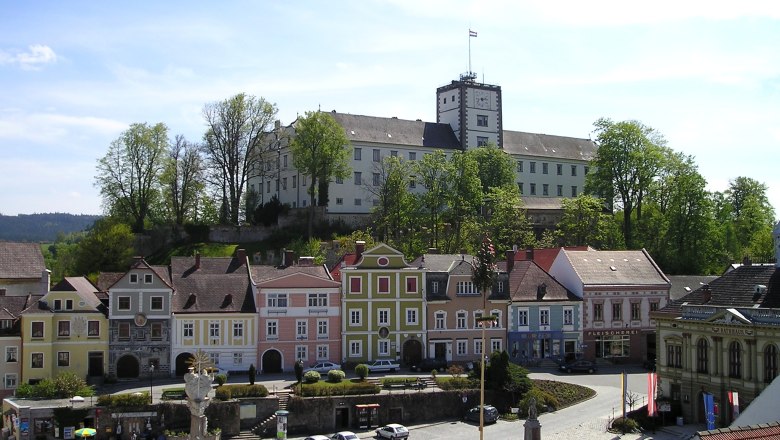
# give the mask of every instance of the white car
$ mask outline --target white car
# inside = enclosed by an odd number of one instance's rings
[[[321,374],[326,374],[332,370],[341,370],[341,365],[328,361],[324,361],[311,365],[310,367],[303,370],[304,373],[311,371],[315,371]]]
[[[367,365],[370,372],[394,372],[400,369],[400,364],[393,360],[377,360],[372,363]]]
[[[314,435],[312,436],[307,437],[303,440],[328,440],[330,439],[326,436],[322,435]]]
[[[355,433],[348,431],[343,431],[335,434],[330,438],[333,440],[359,440],[359,438]]]
[[[376,430],[376,436],[380,438],[395,439],[408,439],[409,435],[409,431],[405,426],[398,424],[389,424]]]

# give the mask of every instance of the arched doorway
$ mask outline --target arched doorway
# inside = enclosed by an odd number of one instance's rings
[[[404,342],[402,352],[403,366],[407,366],[413,365],[419,363],[422,359],[422,345],[420,341],[416,339],[410,339]]]
[[[124,378],[139,378],[140,366],[138,359],[134,356],[128,354],[128,355],[121,356],[117,362],[117,378],[121,379]]]
[[[272,349],[265,352],[262,357],[262,373],[279,373],[283,372],[282,367],[282,355],[278,350]]]
[[[193,355],[185,352],[180,354],[176,357],[175,364],[175,371],[177,376],[182,376],[188,372],[189,366],[187,362]]]

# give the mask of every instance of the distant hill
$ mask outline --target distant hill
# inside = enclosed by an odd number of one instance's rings
[[[40,214],[22,214],[15,216],[0,215],[0,240],[7,241],[32,242],[54,242],[60,233],[65,234],[82,231],[90,227],[101,216],[93,215],[77,215],[65,213],[44,213]]]

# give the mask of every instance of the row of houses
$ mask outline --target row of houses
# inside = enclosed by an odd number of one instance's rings
[[[170,266],[152,266],[139,256],[124,273],[101,273],[96,286],[83,277],[67,277],[44,292],[38,290],[48,282],[39,281],[11,295],[1,290],[3,338],[3,387],[7,393],[20,383],[38,381],[66,368],[90,379],[181,375],[187,370],[187,359],[200,349],[218,366],[233,372],[247,371],[252,363],[264,374],[291,370],[297,359],[307,364],[326,359],[350,365],[382,358],[395,359],[408,366],[424,358],[441,358],[460,365],[479,359],[484,351],[506,350],[515,362],[581,357],[639,362],[655,355],[654,326],[648,312],[665,307],[670,283],[645,251],[598,251],[587,248],[506,251],[498,265],[498,275],[491,291],[485,296],[471,283],[472,255],[428,253],[409,263],[401,252],[383,243],[367,250],[361,241],[332,270],[304,256],[293,262],[292,252],[285,252],[281,265],[251,265],[243,249],[230,258],[172,257]],[[496,317],[484,330],[487,348],[482,346],[482,329],[477,321],[485,314]]]

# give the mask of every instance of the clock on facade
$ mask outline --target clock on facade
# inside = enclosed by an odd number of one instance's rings
[[[483,109],[489,109],[489,101],[490,93],[486,91],[482,90],[475,90],[475,107]]]

